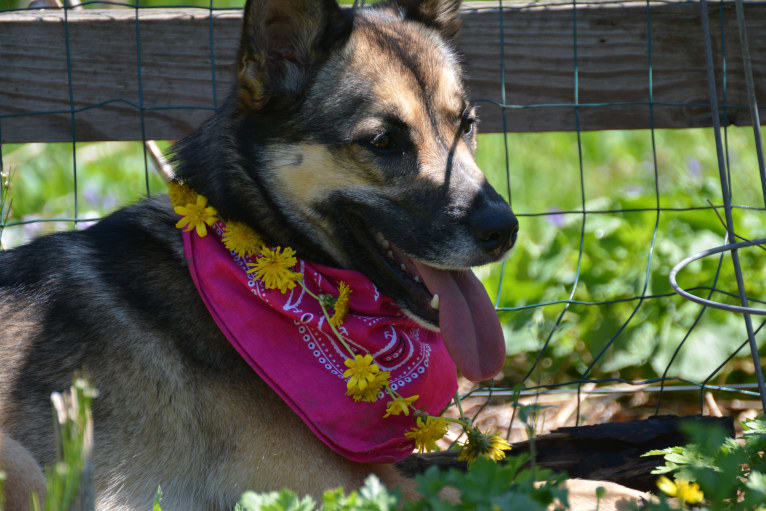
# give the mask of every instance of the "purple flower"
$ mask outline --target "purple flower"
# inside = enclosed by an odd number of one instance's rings
[[[702,175],[701,164],[696,158],[690,157],[687,161],[687,169],[691,177],[695,180],[701,178]]]
[[[554,207],[548,209],[548,215],[546,215],[546,220],[552,224],[557,227],[562,227],[564,224],[564,214],[560,213],[558,208]]]

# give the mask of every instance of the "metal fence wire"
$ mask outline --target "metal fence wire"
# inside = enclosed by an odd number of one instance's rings
[[[541,114],[566,108],[574,111],[580,208],[561,211],[516,211],[519,217],[552,217],[558,215],[577,215],[580,221],[579,245],[566,248],[577,253],[573,279],[561,298],[511,307],[501,305],[501,294],[511,268],[503,262],[495,296],[496,310],[503,320],[525,311],[550,308],[559,311],[543,336],[544,340],[523,376],[518,381],[484,385],[468,390],[463,397],[483,398],[483,404],[475,412],[476,418],[493,398],[543,394],[553,392],[578,394],[574,422],[580,424],[580,394],[630,393],[639,390],[656,393],[656,414],[662,410],[663,396],[669,390],[698,391],[701,411],[705,392],[713,390],[757,397],[766,405],[766,393],[756,339],[766,320],[754,321],[752,316],[766,314],[766,301],[746,294],[745,283],[748,269],[741,266],[739,250],[765,250],[765,239],[747,240],[738,235],[732,209],[746,208],[766,219],[766,176],[759,116],[747,39],[743,0],[735,1],[748,96],[748,105],[726,104],[727,67],[725,61],[717,85],[714,67],[707,0],[698,0],[703,34],[710,92],[710,106],[720,182],[721,204],[702,204],[686,208],[661,207],[660,175],[654,121],[655,109],[689,107],[686,103],[658,103],[654,101],[653,68],[652,8],[658,2],[646,0],[646,81],[649,93],[645,101],[630,104],[645,106],[649,114],[654,206],[645,208],[591,209],[587,207],[581,119],[581,110],[629,104],[625,102],[599,103],[581,103],[578,61],[578,7],[587,2],[563,2],[551,5],[570,5],[573,18],[571,39],[573,54],[570,68],[573,78],[572,102],[567,104],[507,104],[507,87],[514,82],[505,65],[506,17],[541,3],[521,4],[500,0],[498,44],[502,65],[496,72],[500,99],[474,98],[476,104],[500,110],[502,119],[507,197],[512,198],[513,184],[510,174],[511,149],[508,144],[508,121],[519,109],[538,109]],[[674,276],[690,261],[685,261],[674,269],[673,287],[686,297],[700,303],[693,321],[679,341],[661,376],[639,380],[619,377],[593,377],[594,369],[606,360],[612,347],[623,340],[627,328],[635,321],[642,306],[653,300],[681,300],[672,292],[652,294],[649,290],[652,265],[662,216],[691,210],[706,210],[719,216],[726,231],[721,248],[698,255],[717,257],[717,269],[712,281],[688,290],[680,289]],[[645,250],[643,271],[638,294],[597,301],[575,299],[581,281],[587,224],[594,215],[617,215],[637,212],[653,213],[652,237]],[[139,101],[118,97],[84,107],[75,107],[72,77],[68,14],[74,7],[63,7],[71,130],[74,207],[72,216],[8,221],[11,197],[6,195],[0,215],[0,230],[31,222],[72,222],[73,227],[93,218],[81,218],[78,200],[78,174],[76,117],[85,110],[102,108],[113,103],[120,103],[140,111],[146,193],[150,195],[149,180],[151,155],[147,153],[144,113],[149,110],[180,108],[214,110],[219,103],[220,95],[216,85],[213,21],[215,13],[230,7],[216,7],[214,0],[209,0],[209,53],[212,87],[211,106],[145,105],[142,86],[140,9],[152,9],[132,2],[86,1],[77,7],[126,7],[136,9],[135,26]],[[574,307],[602,307],[621,303],[630,305],[630,311],[575,380],[546,382],[538,378],[541,363],[553,347],[566,315]],[[746,336],[739,347],[728,355],[705,379],[695,381],[673,376],[673,365],[684,346],[694,343],[694,331],[711,308],[723,308],[741,316],[745,324]],[[731,170],[726,117],[731,110],[747,108],[751,115],[758,168],[739,170],[759,173],[764,207],[732,204]],[[752,361],[755,382],[735,385],[714,385],[710,383],[733,358],[748,351]],[[0,111],[0,140],[5,119],[24,115],[39,115],[63,112],[51,110],[19,113]],[[736,283],[721,282],[722,268],[728,259],[733,266]],[[715,299],[727,296],[737,299],[739,306],[723,305]],[[721,22],[721,45],[725,45],[724,26]],[[736,285],[735,293],[726,290],[724,284]],[[763,8],[763,4],[747,3],[748,8]],[[719,106],[718,85],[722,87],[722,102]],[[723,17],[724,2],[718,6]],[[195,5],[174,7],[199,8]],[[692,295],[695,290],[705,296]]]

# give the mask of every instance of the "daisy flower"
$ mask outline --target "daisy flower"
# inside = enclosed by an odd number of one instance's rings
[[[372,380],[368,384],[365,389],[361,391],[357,389],[353,391],[347,390],[346,395],[352,395],[355,401],[374,402],[376,401],[381,390],[388,386],[390,374],[389,372],[382,371],[375,374]]]
[[[184,231],[190,231],[196,229],[197,235],[204,238],[207,234],[207,230],[206,226],[212,226],[217,220],[217,212],[214,207],[207,206],[207,199],[201,195],[197,195],[195,203],[188,203],[184,206],[175,206],[174,211],[183,217],[176,223],[176,228],[183,228]]]
[[[375,375],[380,372],[378,366],[374,363],[371,355],[357,355],[353,359],[347,359],[343,362],[348,368],[343,374],[343,378],[349,378],[347,382],[347,395],[352,395],[359,394],[367,388],[375,379]]]
[[[241,222],[234,221],[226,222],[226,229],[222,237],[222,240],[226,248],[241,257],[255,255],[265,245],[256,232],[247,225]]]
[[[511,446],[506,440],[498,435],[488,436],[475,429],[471,429],[467,431],[468,441],[462,447],[458,457],[458,461],[465,461],[470,465],[480,457],[482,457],[496,461],[504,459],[506,455],[505,451],[510,450]]]
[[[403,413],[407,416],[409,416],[409,407],[413,402],[419,398],[419,395],[414,395],[406,398],[402,397],[396,398],[391,401],[387,404],[386,413],[383,417],[386,418],[392,415],[399,415]]]
[[[339,284],[339,294],[333,307],[334,311],[332,317],[328,318],[330,323],[337,328],[341,326],[349,309],[349,297],[351,290],[349,286],[345,282],[341,281]]]
[[[689,482],[682,479],[671,480],[665,476],[661,476],[657,481],[657,485],[660,490],[672,497],[678,498],[682,503],[695,504],[700,502],[705,498],[697,483]]]
[[[424,422],[420,416],[416,420],[416,427],[410,431],[405,433],[405,437],[414,440],[419,453],[428,452],[438,449],[435,442],[440,439],[446,434],[447,428],[447,421],[441,418],[428,416]]]
[[[297,280],[301,277],[302,274],[289,270],[298,263],[295,255],[295,251],[289,247],[285,247],[282,251],[281,247],[277,247],[273,250],[264,246],[261,252],[262,257],[259,257],[255,263],[247,263],[250,268],[247,273],[255,273],[257,279],[261,279],[267,289],[279,289],[283,294],[289,289],[293,289],[296,285]]]
[[[196,192],[181,182],[171,181],[168,185],[168,192],[171,203],[173,207],[184,206],[190,203],[196,203],[197,197]]]

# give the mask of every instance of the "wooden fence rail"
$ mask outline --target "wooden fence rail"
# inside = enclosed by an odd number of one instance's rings
[[[142,139],[142,128],[149,139],[175,139],[183,136],[210,114],[214,106],[213,68],[218,103],[230,88],[242,11],[228,10],[145,8],[73,11],[39,10],[0,12],[0,140],[5,143],[71,141],[73,137],[71,111],[75,110],[74,135],[78,141]],[[661,129],[711,125],[699,4],[670,2],[629,3],[546,4],[506,5],[503,12],[503,45],[500,38],[501,13],[497,2],[482,2],[465,5],[459,46],[466,65],[468,85],[481,106],[482,131],[502,131],[502,72],[504,66],[507,131],[575,130],[575,62],[581,128],[585,130],[650,128],[650,97],[654,103],[654,126]],[[733,2],[710,3],[709,14],[718,77],[721,81],[724,58],[726,66],[726,123],[740,125],[749,123],[742,61]],[[748,3],[745,9],[758,99],[766,103],[766,3]]]

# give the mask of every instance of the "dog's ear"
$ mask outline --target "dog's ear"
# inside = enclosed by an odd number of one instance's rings
[[[390,5],[400,9],[406,18],[423,23],[440,31],[445,38],[449,39],[453,39],[456,35],[460,27],[459,11],[462,0],[390,0]]]
[[[290,104],[304,90],[317,64],[326,58],[330,50],[347,37],[350,30],[350,25],[335,0],[248,0],[244,10],[243,27],[238,57],[238,89],[241,105],[248,109],[259,110],[268,104],[276,108]]]

